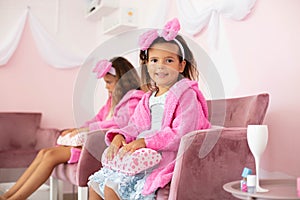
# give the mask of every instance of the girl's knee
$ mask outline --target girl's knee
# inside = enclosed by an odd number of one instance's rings
[[[40,151],[39,149],[38,156],[42,156],[46,154],[44,153],[46,153],[48,149],[41,149]]]
[[[44,148],[46,149],[41,149],[38,153],[36,157],[37,159],[42,160],[43,160],[45,156],[49,150],[50,149]]]
[[[95,192],[93,188],[91,187],[87,188],[89,189],[89,193],[94,193]]]
[[[38,154],[36,158],[36,162],[45,164],[46,165],[52,167],[62,163],[66,163],[70,158],[71,153],[70,152],[70,148],[53,147],[49,148],[41,149]]]
[[[113,189],[109,187],[105,186],[104,191],[104,195],[105,199],[119,199],[117,195]]]
[[[89,187],[89,193],[88,197],[89,195],[89,200],[97,200],[95,199],[99,200],[97,199],[101,200],[102,200],[102,199],[95,190],[91,187]]]
[[[67,157],[66,160],[62,158],[63,152],[57,149],[51,148],[53,149],[47,149],[44,154],[43,157],[43,161],[48,163],[51,164],[51,163],[55,165],[58,164],[63,163],[61,162],[65,162],[67,161]]]
[[[52,147],[48,148],[44,148],[40,150],[39,149],[38,155],[43,156],[44,156],[50,152],[55,151],[56,147]]]

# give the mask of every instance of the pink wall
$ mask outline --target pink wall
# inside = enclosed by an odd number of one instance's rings
[[[300,66],[300,0],[258,0],[252,13],[243,21],[233,21],[222,18],[238,76],[240,82],[232,96],[240,96],[264,92],[269,92],[271,97],[270,106],[264,123],[269,125],[270,137],[268,147],[263,158],[263,168],[269,171],[279,171],[294,176],[300,176],[300,161],[297,157],[300,150],[298,143],[300,139],[297,129],[298,120],[300,115],[300,95],[298,91]],[[76,80],[76,76],[79,69],[59,70],[48,65],[40,58],[27,25],[20,44],[8,65],[0,66],[0,90],[1,94],[0,105],[0,111],[36,111],[43,112],[43,126],[64,128],[74,126],[72,104],[73,86]],[[202,34],[194,38],[201,43],[205,43]],[[97,38],[102,38],[100,33]]]
[[[274,1],[270,0],[258,0],[253,13],[243,22],[224,21],[225,27],[232,51],[237,70],[239,75],[240,83],[235,93],[237,95],[251,94],[261,92],[269,92],[271,99],[269,109],[265,120],[265,124],[269,125],[269,140],[268,147],[265,153],[262,161],[263,168],[270,171],[276,171],[285,172],[291,175],[300,176],[300,159],[297,158],[300,151],[298,127],[300,111],[300,93],[298,92],[300,81],[299,77],[300,67],[300,1],[294,0],[285,1],[281,0]]]
[[[1,93],[0,104],[0,111],[3,112],[17,111],[24,112],[22,111],[43,112],[42,123],[42,127],[56,127],[60,128],[73,127],[72,97],[73,93],[73,86],[77,73],[78,69],[59,70],[47,65],[43,59],[40,56],[36,47],[30,31],[29,24],[27,23],[19,45],[16,51],[8,64],[0,67],[0,89]]]

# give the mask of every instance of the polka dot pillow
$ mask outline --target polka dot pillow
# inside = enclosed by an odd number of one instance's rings
[[[75,147],[79,146],[83,146],[83,145],[85,141],[87,136],[87,132],[81,132],[73,136],[70,136],[70,134],[67,134],[63,136],[60,135],[57,140],[57,144],[59,145],[66,146],[71,146]]]
[[[106,155],[108,149],[107,147],[103,154],[101,159],[102,165],[110,169],[129,175],[134,175],[143,172],[148,169],[155,166],[156,165],[161,161],[161,154],[154,150],[147,148],[143,148],[139,149],[132,153],[128,153],[123,156],[123,158],[120,157],[118,153],[113,160],[107,160]]]

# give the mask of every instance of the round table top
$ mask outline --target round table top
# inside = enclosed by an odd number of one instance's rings
[[[223,188],[226,191],[230,193],[237,198],[242,199],[256,199],[267,200],[271,199],[292,200],[300,199],[297,195],[296,183],[296,179],[265,179],[267,180],[262,179],[261,181],[260,179],[260,185],[261,187],[269,190],[268,192],[260,193],[256,193],[250,194],[252,193],[242,192],[240,189],[240,181],[236,181],[230,182],[224,185]]]

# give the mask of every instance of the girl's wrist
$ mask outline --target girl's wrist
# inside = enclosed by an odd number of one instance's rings
[[[116,137],[117,135],[120,139],[121,138],[125,140],[125,137],[121,134],[117,134]]]
[[[123,135],[119,134],[115,135],[112,141],[112,145],[113,144],[119,147],[122,146],[123,141],[125,141],[125,139]]]
[[[83,127],[81,128],[76,129],[79,131],[77,132],[83,132],[87,131],[88,133],[89,129],[88,127]]]

